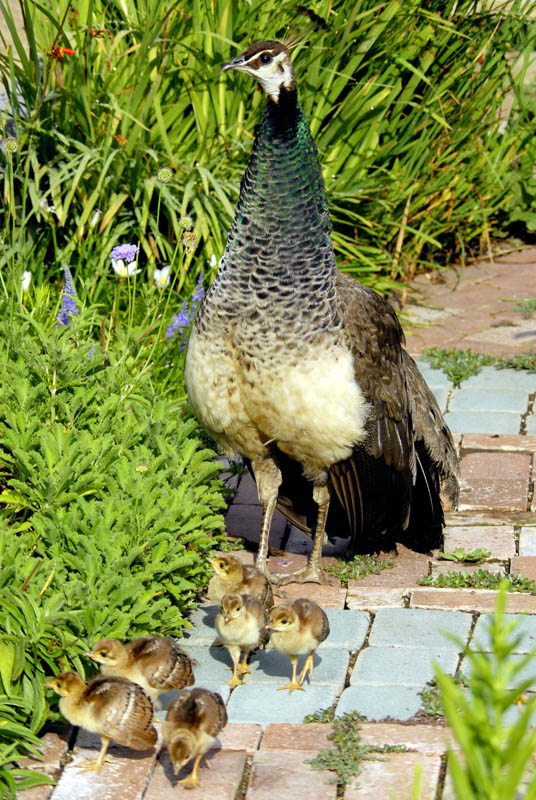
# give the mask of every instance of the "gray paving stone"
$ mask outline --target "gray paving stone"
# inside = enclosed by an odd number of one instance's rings
[[[493,388],[498,389],[517,390],[529,393],[536,391],[536,374],[522,370],[506,369],[500,370],[490,366],[484,366],[477,375],[472,376],[462,383],[463,387],[469,389],[489,389]]]
[[[195,681],[195,685],[205,687],[208,683],[225,685],[230,678],[231,674],[228,669],[232,664],[232,659],[226,647],[211,647],[204,645],[188,647],[188,652],[191,658],[198,662],[193,665]]]
[[[528,392],[501,387],[500,391],[492,391],[488,388],[468,388],[462,383],[461,387],[454,392],[450,399],[449,412],[460,411],[512,412],[522,414],[526,412],[528,403]]]
[[[527,419],[527,434],[532,435],[536,435],[536,414],[531,414]]]
[[[526,680],[531,682],[529,688],[522,691],[536,691],[536,664],[533,658],[529,658],[524,665],[520,666],[519,670],[516,675],[511,675],[506,688],[512,689],[518,686],[522,682]],[[460,669],[463,675],[470,679],[472,672],[472,667],[471,662],[467,656],[462,661]],[[511,654],[508,659],[509,666],[515,664],[521,665],[522,660],[527,659],[527,655],[515,654]]]
[[[446,409],[450,390],[450,386],[432,387],[432,391],[435,397],[441,411],[444,413]]]
[[[434,391],[438,388],[445,388],[449,389],[452,385],[444,371],[439,369],[433,369],[427,361],[419,360],[417,363],[419,369],[429,387]]]
[[[336,715],[341,716],[352,711],[357,711],[370,720],[380,720],[388,717],[397,720],[406,720],[415,715],[421,707],[422,699],[418,689],[401,686],[361,686],[351,686],[342,693],[336,708]]]
[[[436,648],[423,653],[422,648],[391,647],[369,647],[360,653],[352,673],[350,684],[354,686],[361,685],[376,686],[381,685],[415,687],[421,689],[434,677],[434,670],[433,663],[437,662],[445,672],[454,675],[458,664],[459,657],[457,651]]]
[[[201,645],[207,646],[213,643],[217,638],[214,623],[218,608],[217,604],[203,604],[192,612],[189,619],[192,623],[193,627],[185,632],[184,636],[180,641],[181,646],[188,652],[192,646]]]
[[[357,650],[361,648],[364,642],[370,622],[370,615],[364,611],[352,610],[326,609],[326,613],[330,627],[330,632],[328,637],[320,646],[319,650],[335,648],[344,648],[348,650]]]
[[[485,411],[448,411],[445,416],[445,420],[452,431],[458,433],[493,434],[519,434],[521,419],[521,415],[513,412]]]
[[[337,691],[335,685],[315,684],[307,687],[305,691],[294,691],[291,695],[286,691],[278,691],[274,684],[249,684],[235,688],[232,693],[227,708],[230,722],[250,723],[255,722],[265,726],[271,723],[301,723],[306,715],[331,706],[336,699]]]
[[[252,673],[245,676],[246,684],[265,683],[270,683],[278,686],[287,683],[291,676],[291,665],[288,657],[273,649],[263,652],[259,652],[250,662]],[[313,661],[314,674],[313,685],[322,684],[328,684],[336,686],[338,691],[343,691],[349,660],[349,654],[347,650],[326,649],[315,653]],[[300,671],[305,661],[305,656],[300,656],[298,667]],[[304,685],[309,686],[309,675]]]
[[[519,539],[519,556],[536,556],[536,527],[527,526],[521,529]]]
[[[513,614],[505,614],[505,620],[512,623],[517,622],[515,629],[512,636],[522,636],[521,640],[512,652],[521,654],[530,652],[536,645],[536,617],[531,615]],[[488,631],[489,624],[493,617],[493,614],[482,614],[477,621],[471,641],[471,647],[476,650],[489,651],[491,647]]]
[[[471,615],[463,612],[398,608],[380,608],[376,615],[369,638],[369,646],[388,646],[417,648],[421,647],[452,650],[457,651],[460,647],[450,639],[448,634],[454,635],[466,642],[471,627],[472,621]]]

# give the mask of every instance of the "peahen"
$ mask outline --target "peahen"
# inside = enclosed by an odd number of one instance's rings
[[[226,451],[238,453],[250,460],[263,509],[257,567],[266,572],[269,530],[275,507],[303,530],[314,531],[314,544],[307,567],[286,577],[270,576],[276,582],[327,580],[319,564],[324,535],[349,537],[352,552],[392,547],[396,540],[423,551],[440,545],[444,521],[441,498],[455,505],[458,489],[458,462],[452,438],[433,396],[412,358],[402,349],[403,334],[394,311],[381,296],[338,271],[330,237],[331,225],[316,147],[298,100],[294,71],[287,46],[274,40],[255,44],[221,68],[250,73],[263,87],[267,100],[241,186],[236,213],[216,277],[196,315],[187,353],[186,378],[189,400],[200,421]]]

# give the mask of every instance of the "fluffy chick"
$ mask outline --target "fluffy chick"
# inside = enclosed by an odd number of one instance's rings
[[[227,685],[234,687],[243,683],[242,675],[251,672],[247,662],[249,654],[259,647],[263,648],[268,640],[267,621],[267,612],[263,604],[255,598],[245,594],[241,595],[235,592],[224,595],[215,622],[216,629],[223,644],[227,647],[233,661],[233,674]],[[244,654],[243,664],[239,663],[241,650]]]
[[[140,685],[155,702],[160,692],[192,685],[194,680],[191,660],[173,639],[165,637],[150,636],[140,638],[124,644],[116,639],[102,639],[86,654],[101,665],[101,674],[124,677]]]
[[[192,788],[200,785],[198,774],[200,761],[212,744],[215,738],[227,723],[227,712],[222,698],[219,694],[200,688],[181,691],[169,706],[162,731],[175,774],[178,775],[182,767],[193,758],[194,762],[191,774],[179,782],[186,788]]]
[[[99,771],[106,759],[106,753],[111,740],[137,750],[145,750],[155,746],[157,739],[157,733],[153,725],[153,706],[150,699],[140,686],[124,678],[118,677],[98,677],[86,684],[76,672],[65,672],[47,681],[44,685],[56,691],[61,697],[59,707],[62,714],[73,725],[80,726],[91,732],[99,734],[101,738],[101,748],[98,758],[87,761],[79,768],[83,771]]]
[[[249,595],[260,601],[269,609],[273,604],[273,596],[271,584],[264,574],[254,566],[242,564],[236,557],[228,554],[224,554],[208,559],[215,573],[208,583],[208,598],[214,602],[220,603],[226,593],[232,592]]]
[[[313,675],[313,656],[320,643],[326,639],[330,631],[327,617],[324,611],[312,600],[300,598],[291,605],[280,605],[275,607],[270,611],[268,627],[270,631],[270,641],[274,648],[288,656],[292,666],[292,675],[290,683],[278,688],[287,689],[290,693],[295,689],[304,690],[302,685],[308,672],[312,681]],[[299,655],[308,654],[298,680],[296,676]]]

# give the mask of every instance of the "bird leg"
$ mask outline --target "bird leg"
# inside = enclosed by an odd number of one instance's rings
[[[308,671],[310,675],[310,683],[313,678],[313,663],[314,651],[312,651],[307,657],[306,659],[299,677],[300,684],[303,684]]]
[[[112,763],[112,759],[106,758],[106,753],[111,741],[109,737],[102,735],[101,738],[101,749],[97,759],[91,759],[87,760],[76,769],[82,772],[87,772],[94,771],[99,772],[104,762]]]
[[[246,652],[245,651],[243,659],[242,664],[239,664],[238,668],[238,672],[242,675],[247,674],[251,674],[251,670],[248,663],[248,658],[250,654]]]
[[[293,656],[289,656],[291,662],[292,668],[292,675],[290,683],[280,687],[278,687],[278,690],[282,690],[287,689],[290,695],[295,689],[305,691],[298,680],[296,674],[297,671],[298,657],[297,655]]]
[[[228,649],[233,661],[233,674],[231,678],[228,682],[228,685],[232,688],[243,684],[243,680],[239,674],[240,648],[236,646],[231,646],[233,647],[228,647]]]
[[[273,514],[276,507],[278,493],[282,480],[281,472],[271,458],[258,458],[252,460],[252,466],[256,479],[258,495],[263,507],[258,553],[256,560],[256,566],[269,580],[273,579],[267,569],[269,535]]]
[[[202,756],[197,756],[194,761],[193,768],[191,774],[185,778],[176,782],[182,784],[185,789],[191,789],[195,787],[199,787],[200,783],[198,775],[199,766]]]
[[[307,565],[303,568],[287,575],[283,575],[271,576],[277,579],[278,586],[293,582],[316,582],[322,584],[330,584],[330,580],[320,566],[320,562],[324,535],[330,499],[328,487],[315,485],[313,488],[313,497],[318,505],[318,509],[314,539],[313,549]]]

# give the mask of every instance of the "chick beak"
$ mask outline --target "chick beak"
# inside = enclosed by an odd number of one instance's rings
[[[175,762],[173,765],[173,769],[175,776],[178,776],[182,768],[183,764],[180,762]]]
[[[231,69],[241,70],[246,66],[246,62],[243,55],[239,55],[241,56],[236,57],[230,61],[224,64],[220,69],[220,71],[233,70]]]

